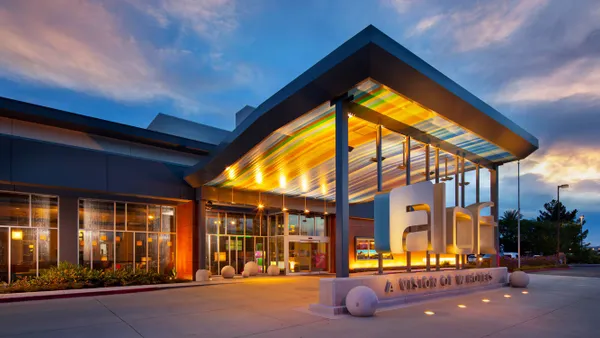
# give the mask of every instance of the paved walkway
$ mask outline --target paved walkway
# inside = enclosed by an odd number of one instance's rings
[[[327,319],[307,313],[308,304],[316,302],[318,295],[318,277],[298,277],[252,278],[241,283],[177,289],[131,294],[0,304],[0,337],[187,337],[191,336],[212,337],[240,337],[244,336],[265,337],[359,337],[364,338],[400,336],[407,337],[594,337],[600,328],[600,279],[541,275],[531,275],[532,281],[528,294],[521,294],[522,290],[506,288],[428,302],[382,312],[371,318],[357,318],[343,316],[338,319]],[[433,316],[424,315],[425,310],[436,312]],[[485,297],[490,303],[481,302]],[[458,308],[459,303],[467,308]]]

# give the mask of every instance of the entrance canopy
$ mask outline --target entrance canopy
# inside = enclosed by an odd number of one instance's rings
[[[405,136],[411,137],[410,148],[411,183],[425,180],[425,144],[440,150],[440,175],[453,174],[455,170],[455,155],[467,159],[465,170],[474,169],[476,164],[492,169],[501,164],[524,158],[538,148],[537,139],[455,83],[374,27],[369,26],[337,49],[254,110],[218,148],[214,157],[207,163],[200,163],[191,170],[186,180],[195,187],[205,185],[292,195],[331,200],[335,200],[335,108],[329,102],[334,98],[347,93],[351,98],[348,103],[349,117],[349,201],[353,203],[371,200],[377,189],[376,160],[376,126],[383,125],[383,191],[405,184],[406,152]],[[435,154],[431,150],[431,164]]]

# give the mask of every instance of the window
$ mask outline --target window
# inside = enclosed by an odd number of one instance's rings
[[[58,197],[51,196],[0,191],[0,282],[11,282],[18,278],[28,276],[37,276],[43,270],[58,265]]]
[[[170,206],[150,205],[97,200],[81,199],[79,203],[79,264],[87,266],[93,269],[106,270],[113,270],[127,268],[165,273],[171,273],[175,267],[176,231],[176,207]]]
[[[357,237],[355,240],[355,256],[356,260],[367,260],[378,259],[378,255],[375,250],[375,246],[374,239],[372,238]],[[387,259],[390,260],[394,257],[389,253],[383,253],[383,259]]]

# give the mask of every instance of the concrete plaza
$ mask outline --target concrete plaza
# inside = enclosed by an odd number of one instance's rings
[[[184,337],[188,336],[211,337],[241,337],[245,336],[266,337],[389,337],[393,336],[414,337],[571,337],[596,336],[600,326],[600,278],[541,275],[531,275],[532,281],[526,295],[519,289],[504,288],[449,298],[445,298],[380,312],[373,318],[356,318],[344,315],[332,320],[308,313],[308,304],[317,302],[319,277],[299,277],[253,278],[234,284],[195,287],[131,294],[0,304],[0,337]],[[426,310],[433,311],[435,315],[425,315]]]

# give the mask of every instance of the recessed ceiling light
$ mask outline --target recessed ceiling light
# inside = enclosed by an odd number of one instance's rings
[[[466,308],[466,305],[460,304],[457,306],[460,308]]]
[[[505,293],[504,298],[511,298],[511,295],[507,294],[506,295]]]
[[[522,294],[528,294],[528,291],[522,291]]]
[[[489,299],[482,299],[482,302],[487,303],[491,302],[490,301]]]
[[[427,311],[424,312],[425,314],[430,316],[436,314],[432,311],[427,310]]]

